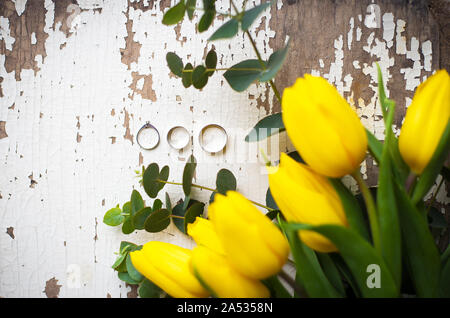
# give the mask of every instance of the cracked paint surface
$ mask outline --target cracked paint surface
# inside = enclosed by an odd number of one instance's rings
[[[235,93],[217,72],[202,91],[184,88],[168,69],[165,59],[166,51],[176,52],[185,63],[200,64],[213,46],[218,54],[218,67],[227,67],[245,59],[254,58],[254,53],[247,39],[240,34],[231,40],[209,43],[206,39],[224,22],[218,19],[204,35],[194,32],[198,17],[169,28],[161,24],[162,14],[176,1],[136,0],[7,0],[0,4],[0,223],[8,232],[0,237],[0,297],[136,297],[136,291],[117,279],[116,273],[110,268],[121,239],[141,243],[151,240],[162,240],[189,247],[193,245],[172,226],[158,234],[141,233],[124,236],[119,229],[106,226],[101,221],[106,210],[129,199],[132,188],[141,189],[133,171],[148,163],[170,164],[172,181],[180,180],[185,160],[192,152],[198,158],[206,157],[196,143],[199,131],[206,124],[217,123],[228,129],[241,129],[245,134],[261,118],[280,109],[273,93],[265,83],[252,84],[245,93]],[[342,33],[330,39],[301,69],[305,72],[322,75],[335,85],[355,108],[366,126],[380,137],[384,128],[376,97],[376,75],[373,61],[378,60],[385,76],[389,94],[395,89],[391,83],[400,83],[407,92],[400,98],[408,105],[415,87],[436,69],[435,43],[410,32],[407,21],[388,11],[365,5],[345,19]],[[242,136],[231,136],[226,154],[212,157],[197,170],[196,182],[209,186],[215,184],[212,178],[220,168],[230,169],[237,177],[239,190],[251,199],[264,202],[268,177],[261,173],[261,164],[257,162],[235,161],[236,149],[243,149],[244,156],[257,156],[257,150],[247,149]],[[264,13],[255,22],[251,32],[265,59],[285,42],[286,38],[276,27],[283,27],[276,14],[286,14],[291,8],[287,1],[278,0],[271,10]],[[154,151],[143,151],[135,141],[136,133],[147,120],[155,125],[161,133],[161,143]],[[168,130],[177,125],[185,126],[192,134],[193,148],[182,152],[174,151],[165,141]],[[173,202],[180,200],[182,189],[168,184],[161,193],[168,192]],[[292,80],[282,82],[289,72],[288,66],[283,68],[276,82],[284,86],[292,84]],[[371,176],[374,164],[368,161],[361,169],[367,177]],[[223,12],[230,10],[229,1],[219,0],[216,7]],[[294,149],[284,134],[279,143],[282,149]],[[199,190],[194,193],[198,199],[208,201],[210,194]],[[438,195],[439,202],[449,202],[444,188]],[[14,239],[11,224],[20,235]],[[261,1],[248,1],[249,7]],[[294,48],[289,54],[296,54],[298,49]],[[400,125],[401,113],[395,124]],[[296,30],[291,25],[285,30]]]

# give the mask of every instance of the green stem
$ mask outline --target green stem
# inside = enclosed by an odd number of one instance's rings
[[[248,30],[244,32],[248,37],[255,53],[263,69],[265,70],[266,68],[265,64],[257,47],[249,31]],[[273,81],[274,80],[270,80],[269,83],[275,95],[280,103],[281,103],[281,96],[278,90]],[[231,4],[236,12],[236,15],[239,15],[240,13],[237,8],[233,1],[231,0]]]
[[[411,172],[408,176],[406,181],[405,184],[405,188],[408,194],[411,195],[417,182],[417,176],[413,173]]]
[[[185,217],[175,215],[171,214],[171,217],[174,218],[185,219]]]
[[[360,173],[358,169],[357,171],[352,174],[353,177],[357,182],[365,201],[367,210],[369,217],[370,224],[372,235],[374,245],[377,251],[381,252],[381,242],[380,242],[378,217],[375,203],[371,193]]]
[[[218,190],[195,184],[193,184],[190,186],[197,188],[214,192],[218,192],[216,191]],[[254,201],[250,200],[248,201],[252,202],[255,205],[266,209],[270,211],[276,210],[271,208]],[[178,185],[183,185],[182,183],[172,182],[171,182],[158,179],[156,181],[167,184]]]
[[[261,69],[259,68],[209,68],[205,69],[205,72],[216,71],[225,71],[229,70],[238,71],[261,71]],[[195,70],[192,69],[190,70],[182,70],[183,73],[191,73]]]

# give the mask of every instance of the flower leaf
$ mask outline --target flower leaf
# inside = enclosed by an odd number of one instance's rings
[[[237,19],[232,18],[215,31],[208,40],[213,41],[221,39],[226,39],[234,37],[238,32],[239,28],[239,23]]]
[[[178,4],[171,8],[164,14],[163,18],[162,23],[166,25],[171,25],[176,24],[182,20],[184,16],[186,8],[185,1],[181,0]]]
[[[183,67],[183,63],[181,59],[178,55],[173,52],[168,52],[166,55],[166,59],[169,68],[172,73],[179,77],[182,77],[183,75],[183,71],[182,73]]]
[[[250,60],[245,60],[233,66],[228,70],[223,75],[231,87],[236,91],[241,92],[248,88],[254,81],[258,80],[262,73],[263,69],[260,61],[256,59],[248,59]]]

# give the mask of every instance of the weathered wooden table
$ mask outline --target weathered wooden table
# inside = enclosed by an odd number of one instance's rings
[[[105,226],[101,221],[106,210],[128,200],[133,187],[140,188],[134,170],[151,162],[170,165],[172,180],[180,180],[186,157],[192,153],[200,160],[195,183],[214,187],[215,175],[220,168],[229,168],[237,177],[239,190],[251,199],[263,202],[267,186],[267,179],[255,145],[247,145],[242,138],[260,118],[281,109],[266,84],[254,84],[244,93],[234,92],[217,72],[202,91],[184,88],[168,69],[165,59],[167,51],[173,51],[187,60],[200,63],[209,49],[214,46],[219,56],[219,67],[226,67],[255,55],[246,38],[241,33],[231,41],[208,43],[205,39],[223,23],[219,19],[207,33],[199,34],[194,31],[198,17],[171,28],[161,24],[163,12],[175,1],[131,0],[2,0],[0,4],[0,230],[0,297],[133,297],[135,292],[121,282],[111,268],[120,241],[124,239],[141,243],[151,240],[164,240],[190,247],[192,243],[172,225],[160,234],[139,233],[126,237],[119,229]],[[322,75],[335,85],[357,111],[366,126],[381,138],[384,130],[380,109],[377,105],[375,61],[379,62],[386,80],[389,94],[399,104],[396,124],[398,128],[417,85],[437,69],[449,66],[449,1],[423,1],[279,0],[260,17],[251,32],[265,59],[284,44],[288,36],[292,39],[287,62],[275,80],[280,89],[288,86],[305,73]],[[198,131],[207,123],[218,123],[228,130],[230,137],[226,152],[218,156],[207,156],[197,144]],[[193,137],[193,146],[180,153],[170,148],[165,141],[166,132],[175,125],[187,126]],[[135,140],[136,133],[146,121],[151,121],[161,132],[162,142],[155,150],[141,150]],[[377,168],[370,159],[361,170],[373,185]],[[449,203],[445,186],[436,197],[443,212]],[[165,188],[174,201],[182,197],[181,187],[169,185]],[[282,151],[294,149],[282,134],[279,146]],[[229,10],[229,0],[216,1],[221,11]],[[207,201],[211,193],[194,191],[197,198]],[[278,154],[272,148],[271,157],[275,160]],[[248,0],[248,6],[261,2]]]

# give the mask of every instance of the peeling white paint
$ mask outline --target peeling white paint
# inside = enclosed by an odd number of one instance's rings
[[[16,11],[19,17],[20,16],[21,16],[25,10],[26,6],[27,0],[13,0],[13,1],[15,4]]]
[[[386,41],[386,47],[391,48],[393,44],[393,41],[395,29],[394,17],[392,13],[385,13],[383,16],[383,40]]]
[[[4,40],[5,44],[7,50],[12,50],[12,46],[15,42],[15,38],[11,37],[10,30],[9,22],[7,18],[0,16],[0,40]]]

